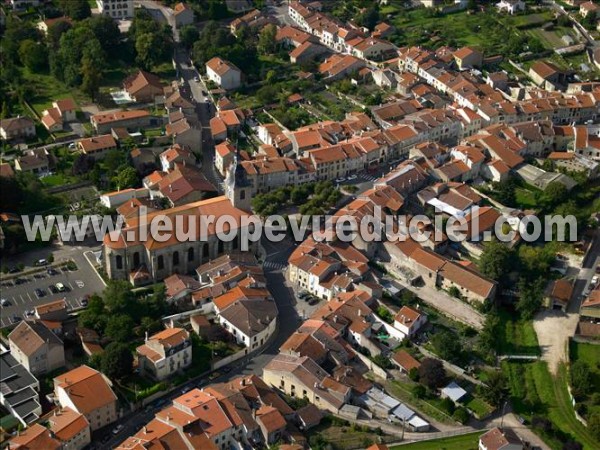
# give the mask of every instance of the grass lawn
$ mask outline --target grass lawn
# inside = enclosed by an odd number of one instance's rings
[[[42,183],[48,187],[52,187],[74,183],[78,181],[76,177],[66,175],[59,173],[51,175],[41,178]]]
[[[509,311],[503,310],[498,313],[503,326],[503,330],[502,334],[498,336],[498,344],[497,348],[500,355],[540,355],[540,350],[536,334],[531,321],[517,320]]]
[[[536,207],[536,200],[534,192],[523,188],[518,188],[515,190],[516,200],[517,204],[521,207],[527,209]]]
[[[592,344],[571,341],[569,345],[570,357],[570,362],[573,363],[576,361],[583,361],[587,363],[593,375],[592,379],[593,379],[594,386],[591,392],[583,399],[588,409],[587,416],[595,412],[600,413],[600,405],[594,405],[591,399],[591,393],[600,392],[600,346]]]
[[[383,435],[366,426],[354,425],[343,420],[329,417],[325,417],[317,427],[311,429],[308,433],[312,448],[317,448],[317,443],[324,444],[330,443],[338,450],[365,448],[374,443],[381,442],[393,442],[399,439],[394,436],[389,436]]]
[[[419,442],[395,446],[391,447],[391,450],[468,450],[474,450],[478,448],[479,436],[484,433],[482,431],[473,433],[445,438]]]
[[[493,407],[480,398],[470,395],[465,403],[465,407],[466,407],[473,412],[475,416],[479,419],[483,419],[485,418],[494,411]]]
[[[33,74],[26,70],[23,73],[24,78],[31,88],[34,94],[28,100],[37,113],[41,115],[43,110],[51,107],[54,100],[66,98],[72,98],[80,105],[88,101],[85,95],[76,89],[68,87],[58,80],[48,74]]]
[[[552,434],[535,431],[553,448],[561,448],[561,444],[570,438],[583,444],[585,450],[598,448],[589,432],[575,417],[567,390],[566,377],[566,368],[562,366],[557,377],[553,378],[548,369],[546,363],[541,361],[529,362],[502,361],[502,368],[509,381],[511,401],[515,413],[529,420],[535,416],[549,419],[557,431]]]

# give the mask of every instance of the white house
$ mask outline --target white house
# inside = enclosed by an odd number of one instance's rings
[[[163,380],[176,373],[190,366],[192,362],[192,347],[189,332],[181,328],[169,328],[146,339],[143,345],[137,347],[136,352],[138,357],[139,365],[142,374],[146,374],[157,380]]]
[[[115,191],[103,194],[100,198],[100,202],[106,207],[110,209],[118,207],[128,201],[135,199],[148,198],[149,196],[149,190],[146,188],[131,188],[122,190],[118,191]]]
[[[496,8],[500,11],[505,11],[512,15],[520,11],[525,11],[527,5],[521,0],[502,0],[496,4]]]
[[[241,84],[241,71],[233,64],[218,57],[215,57],[206,63],[206,70],[208,78],[222,88],[228,90],[237,89]]]
[[[133,17],[134,13],[134,0],[96,0],[96,4],[99,12],[104,15],[108,15],[114,19],[122,19],[129,18]]]
[[[420,328],[426,323],[427,319],[426,315],[422,314],[407,306],[403,306],[394,318],[394,328],[402,332],[407,336],[411,336],[417,333]]]

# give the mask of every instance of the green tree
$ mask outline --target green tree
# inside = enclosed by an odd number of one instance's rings
[[[82,75],[82,79],[81,90],[85,93],[94,101],[98,95],[99,91],[102,81],[102,72],[96,67],[94,62],[88,57],[84,57],[82,63],[81,71]]]
[[[486,401],[495,407],[500,407],[507,398],[509,393],[507,380],[504,374],[499,371],[493,371],[488,373],[488,376],[486,382],[486,386],[479,386],[479,391],[480,393]]]
[[[460,359],[462,347],[459,337],[448,331],[444,330],[433,335],[431,342],[438,356],[445,360],[452,361],[450,362]]]
[[[129,315],[121,314],[116,315],[111,315],[108,320],[105,330],[105,336],[116,342],[127,343],[132,338],[135,325],[135,323]]]
[[[135,302],[135,298],[131,290],[131,288],[128,282],[124,280],[110,280],[103,292],[102,296],[107,310],[112,313],[117,313],[127,309]]]
[[[452,414],[453,419],[462,424],[464,424],[468,421],[470,416],[467,410],[463,407],[459,407],[454,411],[453,416]]]
[[[188,49],[193,47],[194,43],[198,40],[200,35],[198,30],[195,26],[191,25],[183,26],[179,32],[180,38],[181,43]]]
[[[273,54],[276,50],[276,39],[277,29],[274,24],[269,24],[262,29],[260,33],[257,46],[258,50],[261,54]]]
[[[599,412],[595,412],[591,414],[590,415],[588,419],[588,429],[597,442],[600,442],[600,414]]]
[[[117,189],[124,189],[136,187],[139,183],[139,177],[135,167],[127,166],[120,170],[117,174],[113,179],[113,183]]]
[[[121,379],[131,374],[133,367],[133,355],[126,344],[117,342],[113,342],[108,345],[102,354],[100,362],[101,371],[108,377],[111,379]]]
[[[503,281],[513,266],[513,258],[512,251],[503,243],[495,239],[486,243],[479,261],[479,269],[482,274],[494,280],[499,281]]]
[[[91,9],[89,4],[87,0],[59,0],[58,5],[64,14],[75,20],[82,20],[91,16]]]
[[[121,34],[117,22],[109,16],[103,15],[91,17],[82,22],[80,26],[82,26],[90,29],[101,45],[103,50],[108,53],[114,51],[118,48],[121,41]]]
[[[593,376],[588,365],[585,361],[577,360],[570,366],[571,384],[574,397],[581,397],[587,395],[593,388]]]
[[[49,45],[51,49],[56,50],[59,46],[61,36],[66,32],[72,28],[71,23],[65,20],[61,20],[51,25],[48,29],[46,38]]]
[[[500,319],[494,312],[490,312],[486,317],[483,328],[479,334],[477,345],[479,350],[488,361],[493,359],[495,355],[495,349],[497,341],[497,337],[500,330]]]
[[[565,185],[559,182],[551,182],[544,191],[542,198],[544,202],[547,207],[551,207],[560,204],[566,200],[568,195],[568,191]]]
[[[33,72],[39,72],[46,69],[48,63],[47,50],[45,46],[30,39],[23,40],[19,47],[19,56],[23,65]]]
[[[428,388],[432,390],[438,389],[444,385],[446,381],[446,374],[442,363],[440,360],[432,358],[425,358],[421,361],[421,365],[419,368],[419,381]]]
[[[525,278],[521,278],[518,283],[519,291],[519,299],[516,305],[516,309],[522,318],[527,320],[532,318],[541,306],[543,302],[545,279],[543,278],[531,279]]]

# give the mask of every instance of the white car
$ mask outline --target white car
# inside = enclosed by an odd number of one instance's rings
[[[355,174],[353,174],[348,177],[348,181],[351,181],[357,179],[357,175]]]
[[[63,283],[59,283],[61,282],[57,283],[56,284],[55,286],[58,291],[59,292],[63,292],[67,289],[66,288]]]
[[[10,302],[6,299],[2,298],[1,300],[0,298],[0,306],[9,306],[10,304]]]
[[[347,180],[343,177],[341,177],[335,180],[336,183],[341,183]]]
[[[112,433],[115,435],[119,434],[124,428],[125,427],[121,424],[118,424],[112,431]]]

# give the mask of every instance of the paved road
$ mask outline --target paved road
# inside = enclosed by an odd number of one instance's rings
[[[585,298],[584,294],[589,286],[591,279],[595,274],[595,268],[600,265],[600,230],[595,230],[595,235],[592,242],[591,247],[583,261],[581,268],[575,282],[572,299],[567,308],[569,313],[579,313],[581,306],[581,304]]]
[[[1,286],[2,298],[10,302],[10,306],[2,307],[0,315],[0,324],[2,328],[14,324],[17,318],[22,319],[26,312],[39,305],[63,298],[66,299],[71,309],[82,308],[81,299],[87,295],[100,292],[104,289],[104,283],[83,253],[86,251],[99,249],[81,246],[72,247],[53,247],[54,252],[55,264],[72,260],[76,263],[78,270],[72,271],[57,269],[58,274],[50,276],[45,270],[33,275],[21,275],[17,274],[3,275],[1,279]],[[47,257],[51,249],[44,249],[19,255],[8,259],[9,266],[21,263],[31,266],[34,261]],[[50,289],[51,285],[55,286],[59,281],[67,288],[67,292],[59,293],[53,293]],[[16,277],[27,281],[21,284],[15,284]],[[35,289],[40,289],[44,295],[40,297],[35,294]],[[25,273],[32,267],[26,267]]]

